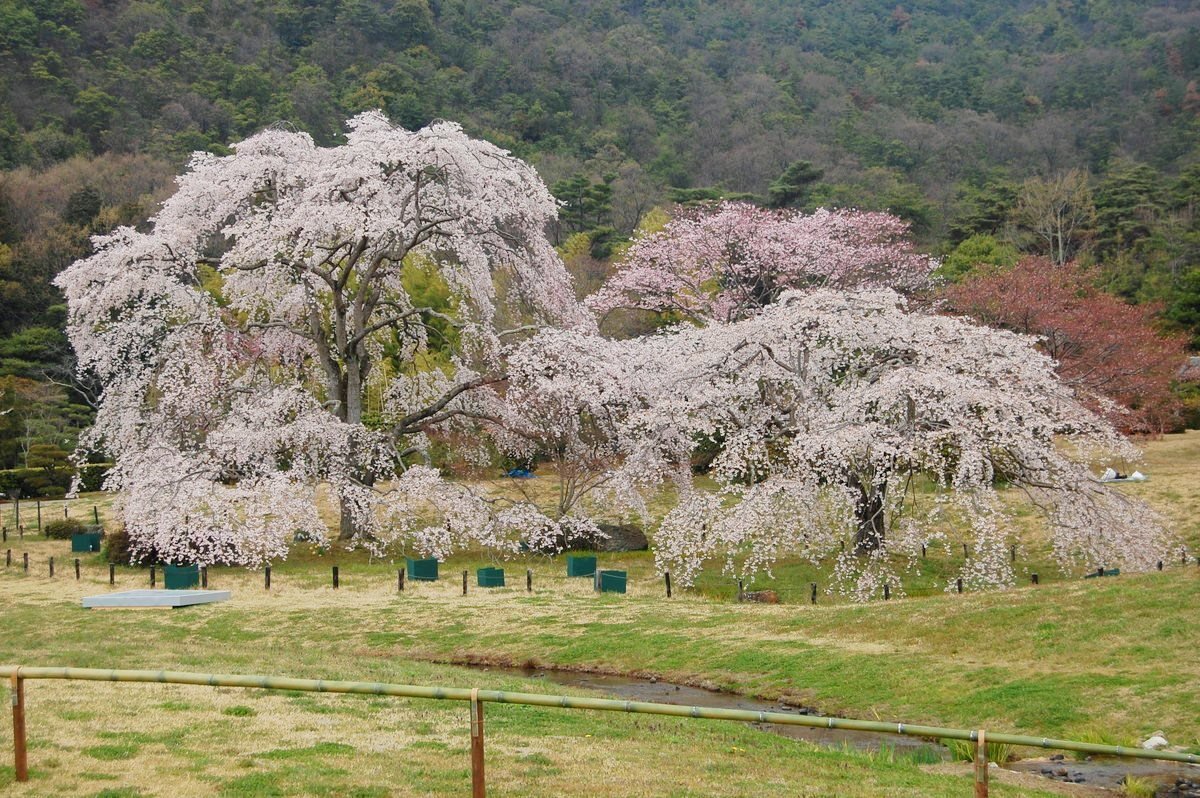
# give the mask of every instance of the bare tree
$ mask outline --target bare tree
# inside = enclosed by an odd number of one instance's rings
[[[1027,233],[1036,244],[1035,251],[1049,256],[1055,265],[1061,265],[1072,259],[1082,249],[1091,233],[1096,214],[1087,174],[1077,169],[1048,178],[1033,177],[1025,181],[1018,195],[1017,205],[1012,214],[1012,221],[1017,228]]]

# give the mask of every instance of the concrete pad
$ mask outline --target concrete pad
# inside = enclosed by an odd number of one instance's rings
[[[206,590],[157,590],[145,589],[118,592],[100,595],[84,597],[82,601],[82,608],[137,608],[160,607],[175,608],[199,604],[211,603],[229,600],[231,596],[230,591]]]

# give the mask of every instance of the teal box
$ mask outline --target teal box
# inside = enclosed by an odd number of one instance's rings
[[[409,580],[424,581],[436,581],[438,578],[438,562],[435,558],[421,559],[406,558],[406,575]]]
[[[83,532],[71,536],[71,552],[99,552],[101,548],[102,532]]]
[[[477,569],[477,583],[480,588],[504,587],[505,583],[504,570],[500,568],[490,567]]]
[[[200,579],[199,565],[194,564],[181,566],[163,565],[164,588],[171,590],[179,590],[195,588],[199,585]]]
[[[597,566],[597,559],[593,556],[583,556],[567,555],[567,577],[579,577],[594,576]]]
[[[626,593],[627,577],[627,571],[609,570],[600,570],[598,576],[598,584],[600,592]]]

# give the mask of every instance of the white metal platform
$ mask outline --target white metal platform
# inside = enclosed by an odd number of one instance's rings
[[[173,608],[225,601],[230,599],[231,595],[230,591],[208,590],[186,590],[145,589],[126,591],[85,597],[81,600],[83,608],[99,608],[122,607],[136,608],[145,607],[168,607]]]

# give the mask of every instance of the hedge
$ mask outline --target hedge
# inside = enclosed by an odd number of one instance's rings
[[[22,499],[30,498],[61,497],[70,487],[76,472],[68,469],[57,469],[51,472],[40,468],[22,468],[14,469],[0,470],[0,491],[10,498],[18,488]],[[95,491],[100,490],[103,479],[108,470],[112,467],[112,463],[86,464],[81,470],[81,491]]]

